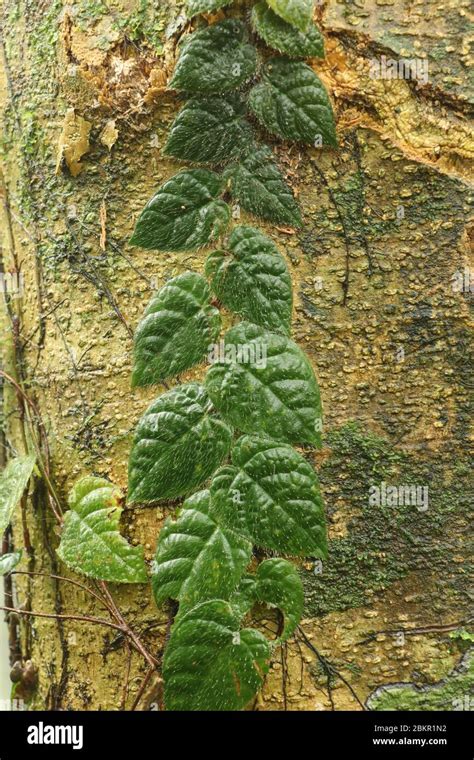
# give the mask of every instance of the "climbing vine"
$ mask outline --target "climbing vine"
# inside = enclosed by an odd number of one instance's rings
[[[167,710],[235,710],[244,708],[261,686],[275,648],[293,634],[303,612],[303,588],[295,565],[276,555],[326,557],[325,517],[317,476],[309,462],[294,446],[320,446],[322,413],[318,386],[311,364],[291,338],[292,285],[286,262],[274,242],[256,227],[230,223],[240,216],[240,209],[270,222],[297,227],[303,225],[300,208],[264,139],[266,134],[319,147],[337,146],[332,106],[322,82],[302,58],[324,56],[322,37],[313,22],[313,0],[269,0],[253,6],[249,25],[232,14],[211,24],[203,16],[230,4],[228,0],[188,0],[188,10],[198,28],[184,39],[169,87],[187,97],[170,130],[164,154],[189,164],[160,187],[139,216],[130,242],[139,247],[167,253],[217,246],[207,257],[204,273],[186,272],[170,280],[151,300],[135,333],[132,387],[166,384],[167,391],[152,402],[138,423],[129,461],[128,504],[138,507],[185,498],[175,515],[167,518],[158,538],[151,578],[155,600],[159,606],[171,599],[178,604],[163,659],[164,703]],[[132,547],[119,533],[121,491],[103,478],[86,477],[74,486],[63,522],[58,556],[75,571],[103,582],[146,583],[148,577],[142,547]],[[7,475],[15,485],[13,497],[0,503],[0,516],[6,526],[34,466],[34,457],[14,463]],[[276,638],[269,640],[261,631],[243,624],[254,606],[262,603],[280,610],[281,622]],[[169,389],[166,382],[207,359],[210,365],[204,381],[179,384]],[[241,318],[222,336],[222,310]],[[19,558],[8,555],[3,572],[11,570]],[[257,49],[257,37],[267,44]]]
[[[171,279],[152,299],[135,334],[133,386],[159,385],[208,357],[211,364],[203,384],[191,383],[175,386],[152,403],[139,422],[130,456],[128,502],[137,505],[187,497],[175,518],[168,518],[160,534],[152,573],[153,592],[158,606],[170,599],[180,603],[162,663],[167,710],[232,710],[244,708],[262,684],[274,647],[292,635],[303,612],[303,588],[295,566],[275,555],[252,566],[252,548],[289,555],[326,557],[326,535],[324,513],[317,477],[309,463],[291,444],[320,444],[321,408],[318,385],[311,366],[301,349],[289,338],[292,307],[292,283],[285,261],[273,241],[253,226],[235,226],[226,237],[231,218],[239,217],[240,209],[272,222],[296,227],[302,224],[300,208],[275,161],[271,149],[258,139],[258,131],[319,146],[336,146],[334,118],[326,90],[313,70],[297,58],[323,55],[322,37],[312,22],[312,0],[271,0],[254,5],[251,16],[252,31],[282,55],[259,55],[246,25],[234,17],[199,26],[182,44],[170,87],[189,96],[171,127],[164,154],[199,167],[182,170],[160,187],[139,216],[131,242],[139,247],[166,252],[198,249],[221,239],[221,247],[208,255],[204,276],[190,271]],[[284,620],[276,640],[270,642],[258,629],[242,627],[242,620],[258,601],[280,609]],[[220,0],[188,0],[191,16],[229,5]],[[229,329],[218,344],[222,319],[217,304],[244,320]]]

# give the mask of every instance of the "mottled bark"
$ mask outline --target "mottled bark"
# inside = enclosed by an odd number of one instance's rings
[[[323,566],[301,562],[307,601],[301,633],[275,661],[255,709],[358,709],[378,686],[403,681],[423,685],[440,681],[459,663],[466,644],[451,633],[467,627],[472,596],[468,583],[468,448],[470,440],[470,291],[453,287],[456,272],[466,276],[470,235],[468,179],[474,144],[468,119],[471,100],[464,81],[466,54],[463,30],[467,2],[441,8],[436,2],[329,2],[316,10],[326,39],[327,60],[312,62],[332,94],[338,117],[340,151],[328,152],[275,143],[274,149],[301,203],[305,225],[298,233],[264,225],[286,255],[295,287],[293,334],[313,362],[321,387],[325,418],[324,450],[313,458],[324,489],[331,543],[329,559]],[[63,502],[73,481],[86,474],[104,475],[125,489],[128,455],[134,425],[156,391],[130,389],[130,338],[152,290],[185,269],[202,270],[206,252],[163,255],[131,248],[127,243],[136,215],[157,185],[177,170],[178,164],[161,156],[161,147],[178,103],[164,88],[174,60],[177,40],[187,27],[181,3],[131,0],[70,2],[4,0],[2,15],[3,209],[2,251],[5,270],[21,269],[24,280],[20,298],[11,299],[1,319],[4,366],[40,411],[43,428],[33,407],[26,410],[10,382],[3,385],[5,438],[13,454],[30,445],[29,416],[47,461],[47,442],[52,485]],[[30,699],[32,708],[113,709],[133,706],[148,666],[119,631],[79,621],[24,617],[19,630],[22,665],[31,660],[18,693]],[[43,481],[37,478],[24,509],[33,550],[20,569],[75,578],[56,560],[57,526]],[[48,614],[105,616],[92,598],[76,586],[44,576],[17,576],[18,603]],[[110,588],[124,616],[151,652],[161,657],[168,617],[154,608],[148,587]],[[369,78],[371,58],[426,55],[430,73],[427,84]],[[369,506],[369,487],[380,482],[429,486],[429,508]],[[122,530],[131,540],[142,543],[150,560],[167,509],[125,510]],[[153,676],[146,685],[138,709],[148,709],[160,699],[159,678]],[[12,545],[23,546],[24,532],[20,515],[14,523]],[[203,367],[180,378],[202,377]]]

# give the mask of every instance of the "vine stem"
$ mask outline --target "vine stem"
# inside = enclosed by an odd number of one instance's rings
[[[110,606],[113,615],[121,626],[123,630],[134,644],[136,649],[139,651],[151,667],[155,669],[159,664],[157,659],[152,656],[144,646],[139,638],[135,633],[128,625],[122,614],[118,608],[111,594],[105,581],[100,581],[99,584]]]
[[[58,522],[62,523],[63,518],[61,504],[49,477],[49,468],[48,464],[43,462],[40,446],[36,438],[31,418],[27,412],[31,436],[37,458],[37,462],[49,492],[51,508]],[[14,387],[21,396],[24,401],[34,412],[38,421],[38,426],[42,435],[43,442],[45,446],[47,458],[48,460],[50,455],[46,432],[40,413],[36,406],[16,380],[3,370],[0,369],[0,377],[2,377]]]
[[[325,670],[339,678],[349,690],[354,698],[364,711],[369,710],[360,699],[352,686],[349,682],[332,663],[327,660],[317,649],[307,637],[301,625],[298,625],[297,630],[306,646],[314,653]]]

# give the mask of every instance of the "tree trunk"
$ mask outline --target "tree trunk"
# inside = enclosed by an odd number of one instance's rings
[[[304,227],[298,232],[259,223],[275,240],[288,261],[294,287],[293,336],[310,356],[320,383],[324,409],[324,448],[314,459],[322,482],[331,542],[327,562],[300,562],[307,605],[300,632],[278,654],[253,709],[324,710],[361,709],[369,696],[377,708],[381,685],[409,682],[425,687],[449,677],[465,652],[470,600],[467,565],[468,445],[470,439],[469,308],[473,299],[469,276],[468,172],[474,144],[467,120],[470,101],[462,82],[467,48],[462,37],[466,1],[449,8],[428,0],[421,6],[414,2],[330,0],[316,9],[326,42],[326,60],[312,62],[332,95],[338,117],[339,151],[323,151],[274,143],[276,154],[302,204]],[[51,485],[64,505],[71,485],[84,474],[104,475],[125,490],[132,429],[157,390],[130,389],[131,336],[153,289],[184,270],[202,271],[206,252],[162,255],[127,245],[135,218],[158,184],[177,171],[178,164],[161,156],[161,147],[179,103],[164,87],[174,64],[177,40],[188,27],[181,4],[172,0],[81,0],[3,0],[1,101],[3,115],[2,270],[10,274],[2,317],[3,370],[12,378],[3,383],[4,447],[10,456],[32,448],[33,429]],[[10,616],[11,663],[19,697],[36,709],[155,709],[162,703],[159,671],[143,682],[150,665],[123,631],[67,615],[111,619],[90,594],[66,580],[81,581],[56,559],[57,523],[44,481],[38,473],[3,545],[26,549],[20,569],[31,574],[15,576],[18,607],[52,617]],[[160,660],[168,628],[168,615],[156,609],[148,587],[109,587],[121,613],[147,650]],[[166,509],[125,509],[121,529],[131,542],[143,544],[150,561]],[[370,77],[371,59],[423,58],[429,62],[429,81],[390,80]],[[369,489],[382,483],[428,487],[428,501],[405,505],[375,504]],[[396,706],[404,706],[407,690],[398,692]],[[186,373],[186,379],[202,377],[200,369]]]

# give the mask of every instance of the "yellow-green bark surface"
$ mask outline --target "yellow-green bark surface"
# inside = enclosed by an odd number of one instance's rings
[[[358,709],[378,686],[400,682],[435,684],[457,666],[470,640],[455,633],[469,628],[468,508],[472,500],[468,477],[472,381],[469,345],[472,293],[453,288],[453,276],[469,267],[469,175],[474,149],[467,84],[466,2],[348,2],[317,5],[317,18],[325,35],[327,59],[312,63],[331,93],[338,118],[340,151],[329,152],[274,143],[275,152],[301,204],[305,225],[298,231],[264,225],[286,257],[294,285],[293,336],[312,360],[321,388],[324,410],[324,449],[313,457],[324,491],[331,544],[329,558],[322,566],[301,562],[306,598],[304,629],[308,642],[292,641],[278,654],[254,709]],[[131,336],[153,289],[184,270],[202,271],[207,252],[165,255],[128,246],[135,218],[155,188],[180,167],[160,153],[179,102],[164,89],[175,59],[177,39],[190,28],[181,3],[102,0],[26,2],[4,0],[1,87],[3,176],[2,243],[5,270],[18,258],[24,277],[23,295],[12,304],[21,317],[25,386],[41,412],[50,443],[53,484],[64,501],[74,480],[87,474],[103,475],[126,489],[128,455],[134,426],[157,390],[130,389]],[[30,695],[32,708],[115,709],[132,705],[147,666],[135,652],[127,678],[128,652],[122,636],[108,628],[72,621],[32,618],[22,628],[23,655],[38,670],[38,687]],[[148,587],[112,588],[124,616],[159,658],[163,646],[168,616],[154,607]],[[36,572],[70,574],[54,557],[57,530],[42,487],[38,482],[26,509]],[[31,580],[31,607],[36,611],[103,616],[84,591],[38,575]],[[370,59],[381,56],[428,57],[430,76],[428,84],[370,79]],[[383,482],[429,486],[429,509],[368,506],[369,486]],[[125,509],[122,530],[131,541],[143,544],[149,561],[167,508]],[[5,431],[13,451],[24,451],[15,396],[5,384]],[[2,316],[2,357],[8,372],[15,375],[11,324]],[[139,709],[150,709],[160,698],[156,677],[146,690]],[[14,546],[22,546],[23,534],[19,519],[14,525]],[[204,367],[184,374],[180,380],[203,377]],[[18,580],[20,604],[26,598],[27,581]]]

